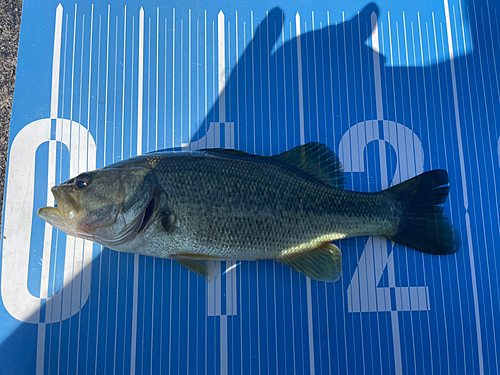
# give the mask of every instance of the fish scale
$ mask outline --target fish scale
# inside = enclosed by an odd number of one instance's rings
[[[172,248],[172,255],[190,253],[203,254],[230,259],[250,260],[255,259],[275,259],[291,253],[310,249],[322,243],[352,236],[381,233],[394,228],[396,222],[390,212],[395,210],[395,202],[389,202],[386,196],[342,191],[317,181],[307,181],[294,174],[286,173],[277,162],[262,163],[252,160],[237,160],[225,157],[207,157],[203,154],[192,154],[188,157],[180,156],[155,157],[151,160],[159,187],[165,187],[169,201],[169,205],[175,213],[179,224],[179,231],[170,238],[161,239],[161,227],[155,238],[160,248]],[[171,245],[171,241],[177,241],[177,248]],[[199,194],[193,194],[193,187]]]

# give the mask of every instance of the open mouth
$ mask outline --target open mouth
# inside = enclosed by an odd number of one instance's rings
[[[63,203],[61,197],[61,190],[56,186],[50,189],[54,197],[55,201],[54,209],[55,208],[57,208],[59,210],[61,218],[65,219],[64,218],[64,210]]]
[[[37,215],[44,220],[51,224],[55,226],[63,220],[59,207],[43,207],[38,209]]]
[[[74,222],[80,210],[80,205],[77,198],[72,195],[65,192],[58,186],[54,186],[51,190],[55,200],[55,204],[54,207],[43,207],[38,210],[37,215],[42,219],[55,227],[60,229],[69,234],[79,236],[79,232],[75,231]]]
[[[65,219],[64,211],[63,207],[63,203],[61,200],[61,193],[59,187],[53,187],[51,190],[56,202],[54,207],[43,207],[39,209],[37,213],[39,217],[53,225],[58,224]]]
[[[63,192],[61,188],[57,186],[53,186],[51,190],[55,200],[55,204],[53,209],[58,209],[61,219],[72,219],[78,213],[80,209],[80,205],[77,198],[70,194]],[[57,212],[53,210],[53,214]],[[51,207],[45,207],[48,208],[53,208]]]

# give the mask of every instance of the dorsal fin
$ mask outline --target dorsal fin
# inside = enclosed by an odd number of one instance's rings
[[[342,190],[345,185],[345,177],[341,162],[335,153],[329,149],[326,145],[316,142],[311,142],[305,145],[299,145],[291,150],[275,156],[270,157],[272,159],[292,165],[311,175],[322,182]]]
[[[334,152],[329,149],[328,146],[318,142],[311,142],[305,145],[300,145],[288,151],[270,157],[255,155],[236,150],[216,148],[212,149],[204,149],[199,151],[211,152],[231,156],[254,158],[264,160],[273,160],[296,167],[307,174],[324,183],[339,189],[343,189],[345,185],[345,178],[341,163],[339,159]]]

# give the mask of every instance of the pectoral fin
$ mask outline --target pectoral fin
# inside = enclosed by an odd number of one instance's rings
[[[327,282],[335,282],[340,279],[342,271],[342,256],[339,248],[333,244],[325,243],[320,247],[312,250],[297,254],[291,255],[285,258],[278,259],[279,262],[288,266],[312,279]]]
[[[182,266],[195,273],[201,277],[207,282],[213,282],[217,276],[215,272],[214,261],[208,260],[200,260],[185,258],[177,258],[176,261]]]

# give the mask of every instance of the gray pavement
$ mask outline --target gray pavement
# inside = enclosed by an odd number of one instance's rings
[[[8,146],[9,127],[14,89],[16,68],[21,17],[22,0],[0,0],[0,211],[3,207],[4,186]],[[2,216],[0,214],[0,225]]]

